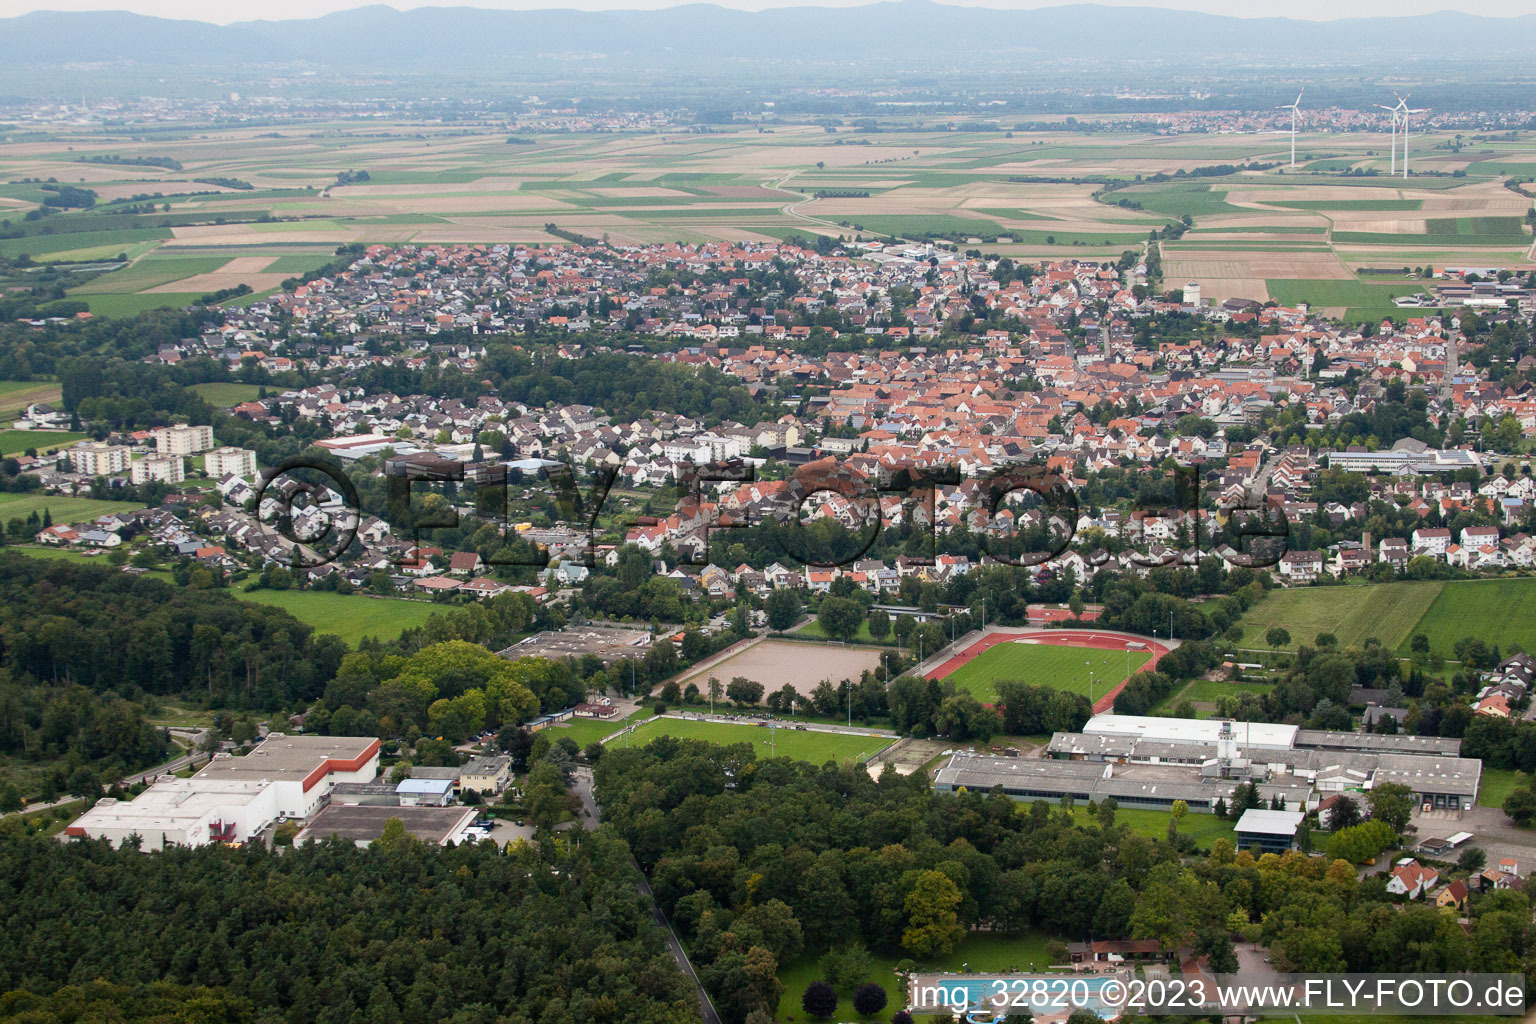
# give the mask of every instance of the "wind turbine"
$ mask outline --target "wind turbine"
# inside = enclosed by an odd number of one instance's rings
[[[1397,129],[1399,118],[1399,109],[1403,106],[1401,98],[1398,107],[1391,107],[1380,104],[1374,104],[1380,109],[1387,111],[1390,116],[1390,139],[1391,167],[1390,174],[1396,176],[1397,134]]]
[[[1403,178],[1407,180],[1408,174],[1408,118],[1410,114],[1420,114],[1429,112],[1430,108],[1421,108],[1409,109],[1405,108],[1402,113],[1403,121]]]
[[[1292,112],[1291,139],[1291,154],[1290,165],[1293,169],[1296,165],[1296,136],[1299,111],[1299,103],[1305,88],[1302,88],[1294,102],[1288,105],[1279,105],[1274,109],[1288,109]]]

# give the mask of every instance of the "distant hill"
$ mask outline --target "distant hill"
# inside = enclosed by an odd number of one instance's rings
[[[563,53],[600,53],[625,63],[721,58],[906,62],[923,55],[950,55],[1143,60],[1169,58],[1176,62],[1298,62],[1350,58],[1466,60],[1493,55],[1527,55],[1536,48],[1536,15],[1497,19],[1445,12],[1423,16],[1311,22],[1281,18],[1249,19],[1161,9],[1071,5],[1024,12],[949,6],[922,0],[899,0],[858,7],[793,7],[748,13],[700,3],[651,11],[496,11],[465,7],[408,10],[371,6],[305,20],[257,21],[221,26],[122,13],[36,13],[0,21],[8,58],[33,63],[120,61],[138,64],[307,63],[326,68],[397,67],[408,69],[491,67],[514,58]]]

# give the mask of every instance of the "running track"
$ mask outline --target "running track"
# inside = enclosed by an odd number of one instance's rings
[[[1136,635],[1097,630],[1029,629],[1025,630],[1001,630],[990,632],[960,653],[952,657],[927,674],[928,679],[943,679],[985,651],[1000,643],[1031,639],[1046,645],[1080,647],[1119,651],[1126,650],[1129,643],[1139,643],[1152,657],[1138,671],[1152,670],[1169,649],[1165,644]],[[1093,712],[1098,713],[1110,710],[1116,697],[1124,687],[1127,680],[1122,681],[1093,703]]]

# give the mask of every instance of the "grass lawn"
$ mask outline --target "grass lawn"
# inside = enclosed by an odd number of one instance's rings
[[[258,385],[223,382],[194,384],[191,389],[212,405],[223,408],[228,408],[241,403],[256,400],[262,388]]]
[[[74,562],[82,564],[95,564],[100,565],[109,564],[105,552],[90,554],[79,549],[45,547],[38,545],[26,545],[24,546],[9,546],[5,550],[14,551],[33,558]]]
[[[625,719],[600,720],[584,718],[572,719],[548,727],[544,732],[554,741],[563,738],[570,738],[583,748],[590,743],[599,741],[623,727],[626,722],[637,722],[652,716],[652,711],[648,708],[642,708]]]
[[[1238,683],[1212,680],[1196,679],[1168,696],[1156,706],[1153,713],[1169,713],[1185,700],[1198,703],[1214,703],[1223,697],[1247,694],[1261,696],[1271,691],[1271,685],[1262,683]],[[1203,712],[1198,717],[1207,717]]]
[[[790,631],[797,636],[812,637],[823,639],[832,639],[821,627],[819,621],[814,619]],[[851,642],[869,644],[891,644],[895,642],[893,636],[888,632],[884,641],[878,641],[871,635],[867,619],[860,624],[858,632]]]
[[[45,510],[49,512],[55,524],[85,521],[109,513],[135,510],[143,507],[140,503],[68,497],[56,495],[17,493],[0,493],[0,520],[7,522],[18,517],[24,519],[35,511],[41,518]]]
[[[443,607],[428,602],[338,594],[324,591],[272,590],[243,591],[234,588],[233,593],[240,599],[282,607],[299,619],[313,626],[318,633],[335,634],[352,646],[368,635],[387,640],[395,639],[406,629],[423,625],[432,613],[445,611]]]
[[[1450,658],[1456,641],[1471,635],[1502,647],[1518,642],[1527,651],[1536,650],[1536,578],[1447,582],[1419,621],[1398,643],[1405,653],[1411,634],[1421,632],[1428,636],[1432,649]],[[1388,638],[1382,635],[1383,643],[1389,643]]]
[[[1151,657],[1147,652],[1130,652],[1128,662],[1126,652],[1098,650],[1089,648],[1008,642],[995,645],[947,677],[985,703],[996,699],[996,684],[1001,681],[1016,680],[1033,684],[1041,684],[1088,696],[1091,670],[1094,694],[1101,695],[1127,677],[1127,663],[1132,674]]]
[[[641,724],[629,739],[634,743],[645,743],[664,735],[706,740],[717,744],[752,743],[758,758],[785,757],[819,763],[829,760],[842,761],[862,759],[883,749],[894,741],[888,737],[875,735],[855,735],[779,728],[771,730],[765,727],[667,718],[654,718]],[[623,745],[625,740],[619,737],[611,745]],[[774,743],[770,749],[770,732]]]
[[[1374,585],[1306,587],[1272,591],[1238,620],[1244,631],[1241,646],[1250,650],[1268,649],[1267,631],[1276,626],[1288,631],[1292,641],[1281,649],[1292,650],[1302,644],[1312,644],[1318,633],[1332,632],[1342,646],[1358,646],[1368,637],[1377,637],[1387,649],[1395,649],[1406,641],[1446,584],[1436,581],[1414,581]]]
[[[1480,780],[1477,801],[1478,806],[1499,808],[1510,794],[1517,789],[1527,787],[1531,780],[1525,773],[1508,769],[1496,769],[1484,767]]]
[[[1192,837],[1201,847],[1207,847],[1217,838],[1235,839],[1233,824],[1225,819],[1209,813],[1192,812],[1185,815],[1179,826],[1179,833]],[[1170,813],[1158,810],[1116,807],[1114,823],[1128,825],[1134,833],[1150,838],[1165,839]],[[1097,824],[1096,820],[1089,816],[1085,806],[1079,805],[1073,808],[1074,819],[1078,825]]]
[[[918,970],[958,972],[965,963],[971,971],[999,973],[1015,970],[1029,971],[1031,964],[1043,971],[1048,961],[1046,949],[1052,938],[1044,932],[1027,930],[1010,937],[985,932],[972,932],[950,954],[919,963]],[[804,955],[781,967],[778,977],[785,987],[777,1012],[779,1022],[803,1022],[806,1018],[801,1003],[806,987],[823,976],[818,963],[822,951],[812,955]],[[895,965],[901,956],[884,957],[872,951],[870,955],[870,972],[867,980],[880,984],[887,992],[887,1006],[874,1019],[884,1020],[906,1004],[906,994],[898,988]],[[860,1019],[853,1009],[850,990],[841,993],[838,1008],[832,1019],[838,1021],[856,1021]]]
[[[86,438],[87,434],[67,431],[19,430],[0,430],[0,455],[6,456],[23,454],[29,449],[34,449],[41,453],[48,452],[71,445]]]

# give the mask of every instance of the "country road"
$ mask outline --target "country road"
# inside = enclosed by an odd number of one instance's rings
[[[686,953],[679,938],[659,906],[654,905],[654,895],[637,862],[632,862],[640,876],[636,889],[653,901],[653,916],[658,927],[662,929],[670,953],[680,968],[693,982],[699,999],[701,1015],[705,1024],[723,1024]],[[594,828],[601,822],[601,811],[593,793],[593,777],[590,769],[579,768],[574,771],[573,787],[582,805],[583,813],[580,820],[584,828]]]

